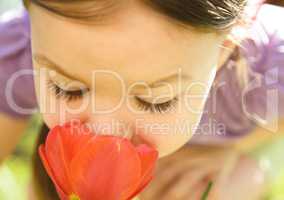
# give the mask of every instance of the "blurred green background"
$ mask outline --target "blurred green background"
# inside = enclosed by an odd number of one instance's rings
[[[19,0],[0,0],[0,13],[2,13],[7,10],[12,9],[16,7],[21,6],[21,1]]]
[[[39,115],[36,115],[31,118],[29,127],[21,141],[14,152],[0,167],[0,200],[29,200],[28,195],[29,186],[31,178],[31,159],[37,134],[42,123],[41,119]],[[269,185],[270,185],[264,198],[264,200],[284,200],[284,138],[278,138],[278,139],[256,148],[251,154],[258,159],[261,164],[268,172],[270,178]],[[0,0],[0,14],[7,10],[14,9],[22,5],[19,0]]]

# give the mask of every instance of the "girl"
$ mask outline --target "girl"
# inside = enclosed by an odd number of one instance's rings
[[[237,46],[228,41],[228,36],[239,22],[246,2],[242,0],[213,0],[209,1],[197,0],[187,1],[181,0],[115,1],[107,0],[95,1],[25,0],[25,5],[28,12],[24,10],[12,19],[8,16],[2,18],[0,43],[1,111],[18,119],[20,125],[16,125],[13,119],[3,116],[1,122],[2,130],[11,130],[13,141],[1,132],[1,145],[3,142],[3,152],[9,152],[17,140],[20,131],[25,125],[25,119],[33,113],[35,107],[42,114],[44,125],[37,144],[43,143],[50,128],[58,124],[73,120],[79,120],[89,125],[99,134],[109,134],[128,137],[134,144],[147,143],[155,147],[163,159],[158,167],[157,178],[140,199],[200,199],[209,182],[214,181],[214,188],[209,197],[213,199],[258,199],[263,187],[263,174],[254,161],[231,148],[238,138],[252,131],[258,122],[271,122],[282,114],[281,103],[283,98],[280,68],[284,62],[280,45],[284,42],[281,32],[272,32],[279,29],[279,24],[272,25],[266,21],[267,13],[281,13],[278,8],[267,7],[259,15],[248,37]],[[37,189],[36,198],[47,199],[59,199],[35,152],[35,179]],[[255,32],[266,30],[267,25],[270,31],[255,35]],[[246,75],[240,76],[246,67],[249,71]],[[274,110],[274,102],[281,106]],[[277,95],[273,96],[269,91],[276,91]],[[273,131],[275,126],[265,126]],[[245,76],[246,81],[238,81]],[[264,23],[264,27],[257,22]]]

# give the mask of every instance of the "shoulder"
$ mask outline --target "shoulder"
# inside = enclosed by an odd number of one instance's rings
[[[9,68],[15,68],[21,66],[27,67],[31,68],[31,53],[30,36],[30,32],[29,17],[27,12],[23,7],[6,12],[0,16],[0,71]]]
[[[30,32],[29,19],[27,11],[23,8],[19,8],[14,10],[8,11],[1,15],[0,18],[0,32],[4,34],[0,34],[0,57],[2,57],[13,52],[25,47],[25,46],[29,44],[30,36]]]
[[[284,16],[284,7],[277,6],[268,4],[264,4],[260,9],[258,14],[257,16],[256,25],[259,23],[263,25],[268,34],[276,34],[283,39],[284,39],[284,28],[282,20],[283,20]]]
[[[23,68],[31,69],[32,65],[31,55],[30,32],[29,18],[27,11],[23,8],[19,8],[14,10],[9,11],[0,16],[0,33],[1,31],[0,38],[0,71],[2,75],[0,75],[3,80],[3,76],[7,76],[11,73]]]
[[[26,9],[22,7],[21,7],[7,11],[0,15],[0,27],[9,29],[14,27],[17,26],[18,26],[19,30],[24,31],[22,32],[28,33],[29,27],[29,17],[28,13]]]
[[[284,19],[284,8],[265,4],[260,9],[256,19],[246,32],[246,37],[240,44],[240,48],[243,60],[242,66],[230,59],[229,58],[217,74],[215,81],[216,85],[212,86],[210,95],[206,103],[204,112],[199,126],[198,127],[193,141],[203,143],[227,143],[250,133],[256,126],[261,124],[261,122],[266,121],[268,125],[262,125],[265,128],[270,128],[270,122],[280,117],[284,116],[284,72],[283,68],[284,64],[284,27],[281,23],[281,19]],[[240,85],[240,77],[238,73],[240,68],[245,68],[244,76],[247,81],[245,85]],[[271,92],[277,93],[276,97],[272,96]],[[275,111],[276,104],[278,109]]]
[[[252,64],[260,64],[255,61],[268,61],[268,59],[272,60],[274,57],[273,55],[284,52],[280,50],[284,43],[284,27],[281,22],[284,17],[284,8],[282,7],[266,4],[264,4],[260,9],[256,17],[256,19],[252,24],[250,28],[248,28],[246,35],[246,39],[243,40],[241,44],[242,50],[244,54],[249,60],[249,62],[255,62]]]
[[[255,22],[249,30],[247,39],[242,42],[241,48],[248,65],[248,79],[249,81],[242,91],[243,104],[242,106],[247,116],[257,124],[265,127],[263,128],[274,130],[274,126],[273,122],[284,116],[284,78],[284,72],[283,68],[284,64],[284,28],[281,22],[284,17],[284,8],[276,6],[265,4],[260,9]]]
[[[17,117],[21,115],[13,110],[10,105],[7,99],[6,90],[8,84],[12,77],[16,77],[23,70],[27,71],[32,72],[32,57],[30,39],[30,32],[29,17],[27,12],[24,8],[20,8],[15,10],[9,11],[0,16],[0,85],[0,112],[4,112]],[[24,75],[18,76],[13,86],[10,91],[17,105],[23,108],[32,107],[36,105],[33,77],[30,72],[28,75]]]

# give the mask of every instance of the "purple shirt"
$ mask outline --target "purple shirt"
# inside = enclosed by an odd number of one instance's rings
[[[261,8],[256,21],[250,29],[247,39],[242,42],[239,53],[244,56],[248,64],[248,84],[244,87],[240,85],[239,78],[234,60],[238,54],[231,56],[219,71],[216,78],[217,82],[221,84],[217,87],[212,87],[211,94],[208,99],[205,108],[200,124],[192,141],[195,143],[216,143],[237,138],[248,133],[259,123],[264,119],[268,119],[269,122],[284,115],[284,29],[279,19],[284,19],[284,9],[276,6],[265,5]],[[24,118],[29,117],[29,114],[21,114],[15,111],[9,104],[10,100],[6,98],[5,90],[12,75],[20,70],[32,70],[29,20],[27,12],[23,9],[0,18],[0,112],[6,113],[11,116]],[[32,75],[23,75],[16,79],[12,92],[13,99],[18,106],[24,108],[37,108]]]
[[[22,10],[17,10],[13,11],[10,11],[1,16],[0,21],[0,112],[7,113],[7,114],[17,118],[26,118],[31,114],[24,114],[16,112],[13,108],[13,105],[9,105],[9,103],[13,102],[20,107],[27,109],[34,108],[37,106],[34,88],[33,77],[32,75],[20,75],[15,80],[14,84],[12,84],[12,78],[18,75],[14,73],[20,72],[20,70],[31,70],[32,68],[31,52],[30,37],[30,31],[28,15],[26,11]],[[9,83],[14,86],[12,89],[6,91]],[[12,101],[6,97],[12,96],[13,101]],[[6,95],[7,91],[12,95]]]
[[[217,89],[213,86],[209,97],[206,104],[204,113],[202,117],[201,122],[191,142],[196,143],[221,143],[227,140],[231,141],[249,133],[257,125],[273,132],[277,132],[277,120],[284,116],[284,27],[279,19],[284,18],[284,8],[264,4],[257,15],[257,19],[249,29],[245,40],[243,40],[240,46],[240,54],[246,59],[248,73],[247,75],[248,83],[241,87],[240,78],[237,73],[237,66],[233,58],[228,60],[218,73],[216,77]]]

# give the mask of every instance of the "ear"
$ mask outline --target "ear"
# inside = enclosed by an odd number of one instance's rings
[[[233,51],[237,44],[233,42],[234,41],[229,38],[226,38],[223,42],[221,47],[220,54],[218,61],[218,65],[217,66],[219,70],[224,64]]]

